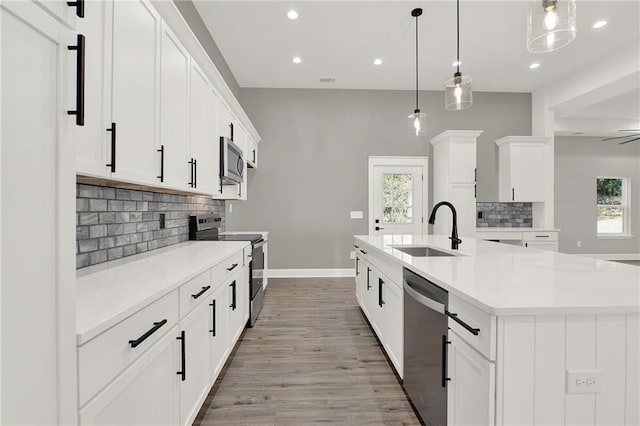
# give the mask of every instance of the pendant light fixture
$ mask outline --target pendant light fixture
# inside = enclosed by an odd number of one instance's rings
[[[418,84],[418,18],[422,13],[422,8],[416,8],[411,11],[411,16],[416,17],[416,41],[415,45],[416,59],[416,107],[413,114],[408,116],[408,131],[410,136],[423,136],[427,134],[426,112],[421,114],[418,103],[418,93],[419,89]]]
[[[445,108],[448,110],[461,110],[469,107],[473,104],[472,81],[471,77],[462,75],[460,71],[460,5],[459,0],[457,0],[457,46],[456,67],[456,71],[453,78],[449,80],[445,83]]]
[[[529,10],[527,26],[527,48],[530,53],[540,53],[553,51],[561,48],[567,45],[575,39],[577,31],[576,24],[576,9],[575,0],[534,0]]]

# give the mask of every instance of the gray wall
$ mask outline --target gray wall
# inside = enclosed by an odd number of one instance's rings
[[[421,94],[420,108],[429,114],[429,136],[421,139],[407,136],[407,116],[414,108],[414,93],[406,91],[268,89],[242,89],[240,101],[262,138],[259,148],[259,169],[248,173],[248,201],[231,203],[234,212],[227,211],[227,230],[270,230],[269,267],[274,268],[342,268],[353,267],[349,257],[352,234],[367,234],[367,156],[432,156],[428,139],[448,129],[485,129],[479,140],[478,149],[479,200],[497,201],[497,148],[493,140],[508,135],[531,135],[531,107],[529,94],[475,93],[473,108],[458,112],[445,111],[442,92],[425,92]],[[365,219],[353,220],[348,217],[351,210],[363,210]]]
[[[640,232],[640,141],[620,146],[614,141],[604,142],[599,138],[577,137],[555,137],[555,226],[561,229],[559,245],[560,251],[568,253],[640,253],[640,241],[638,237]],[[621,240],[596,239],[596,180],[597,176],[621,176],[630,178],[631,218],[631,232],[637,237]],[[582,248],[576,246],[576,241],[582,241]]]
[[[191,0],[173,0],[178,9],[209,56],[236,98],[239,97],[240,88],[237,81],[234,76],[222,54],[206,26]]]

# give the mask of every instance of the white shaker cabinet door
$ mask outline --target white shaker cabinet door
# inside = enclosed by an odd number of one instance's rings
[[[110,146],[111,137],[107,129],[111,121],[111,100],[110,71],[106,67],[107,59],[105,52],[110,52],[111,18],[112,7],[110,2],[84,1],[85,17],[77,20],[77,32],[85,37],[84,122],[84,126],[73,126],[70,135],[75,144],[76,154],[76,170],[77,174],[99,177],[105,177],[109,175],[109,169],[106,164],[110,161],[107,150]]]
[[[212,194],[217,193],[218,182],[217,178],[218,166],[215,161],[218,157],[214,149],[219,147],[218,140],[214,135],[211,120],[215,121],[214,108],[214,95],[207,78],[193,60],[190,69],[190,93],[189,97],[190,115],[190,127],[191,155],[197,162],[197,191]]]
[[[512,201],[540,202],[544,200],[544,191],[545,187],[544,182],[545,177],[544,172],[544,146],[540,145],[519,145],[515,144],[512,147],[511,160]]]
[[[180,376],[176,374],[180,366],[180,343],[176,338],[178,331],[177,325],[127,369],[123,374],[109,385],[95,398],[80,410],[80,423],[84,425],[177,425],[179,420],[179,384]]]
[[[194,166],[191,162],[189,139],[189,84],[190,56],[181,43],[165,23],[163,26],[162,37],[160,77],[161,81],[161,100],[160,104],[161,114],[161,134],[160,138],[161,146],[164,151],[163,157],[164,165],[163,183],[170,187],[184,190],[194,188],[195,183],[194,176],[198,163]]]
[[[1,246],[0,251],[2,302],[0,313],[2,361],[0,365],[1,395],[0,424],[50,424],[74,422],[77,402],[75,368],[75,246],[74,236],[75,174],[73,145],[69,140],[69,128],[75,120],[65,112],[75,105],[75,53],[66,48],[76,43],[76,35],[65,28],[33,1],[4,2],[0,4],[0,89],[1,93],[0,138],[0,221]]]
[[[383,325],[384,329],[383,334],[383,341],[386,352],[396,369],[399,376],[403,378],[403,344],[404,340],[403,315],[403,290],[391,282],[387,282],[383,277],[382,290],[382,299],[384,316]]]
[[[209,304],[211,315],[209,334],[209,341],[211,357],[211,367],[212,381],[213,383],[222,369],[230,351],[229,336],[229,310],[227,304],[227,287],[224,285],[220,285],[210,298]]]
[[[210,317],[211,313],[209,304],[204,301],[180,322],[181,333],[180,337],[184,359],[181,358],[180,374],[178,376],[180,380],[180,425],[190,425],[194,420],[202,403],[208,392],[211,384],[209,343]]]
[[[451,426],[466,426],[475,425],[482,426],[494,424],[495,414],[495,364],[487,360],[477,351],[467,344],[453,332],[449,330],[448,361],[447,375],[451,380],[447,382],[447,424]]]
[[[249,294],[248,271],[248,267],[243,267],[241,271],[235,275],[232,281],[227,284],[229,298],[228,307],[229,311],[230,339],[230,346],[233,347],[244,329],[248,320],[249,306]]]
[[[116,164],[111,170],[114,178],[140,183],[157,184],[160,171],[160,155],[158,151],[159,96],[160,86],[159,81],[160,59],[161,18],[151,4],[145,0],[113,1],[112,68],[112,122],[116,124],[116,132],[111,131],[110,138],[116,133],[115,153],[109,148],[107,157],[111,165],[115,158]]]

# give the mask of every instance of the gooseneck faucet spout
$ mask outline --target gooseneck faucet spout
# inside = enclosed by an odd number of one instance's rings
[[[462,240],[458,238],[457,225],[457,213],[455,208],[450,202],[442,201],[434,206],[428,221],[429,224],[434,224],[437,210],[443,205],[447,206],[451,209],[453,218],[452,219],[452,233],[450,238],[451,240],[451,249],[456,250],[458,249],[459,244],[461,244]]]

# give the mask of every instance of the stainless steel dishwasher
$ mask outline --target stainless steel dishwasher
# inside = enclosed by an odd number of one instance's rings
[[[405,268],[403,273],[404,283],[404,378],[403,385],[407,394],[424,423],[431,426],[447,426],[447,369],[448,321],[447,316],[448,292],[431,282]]]

